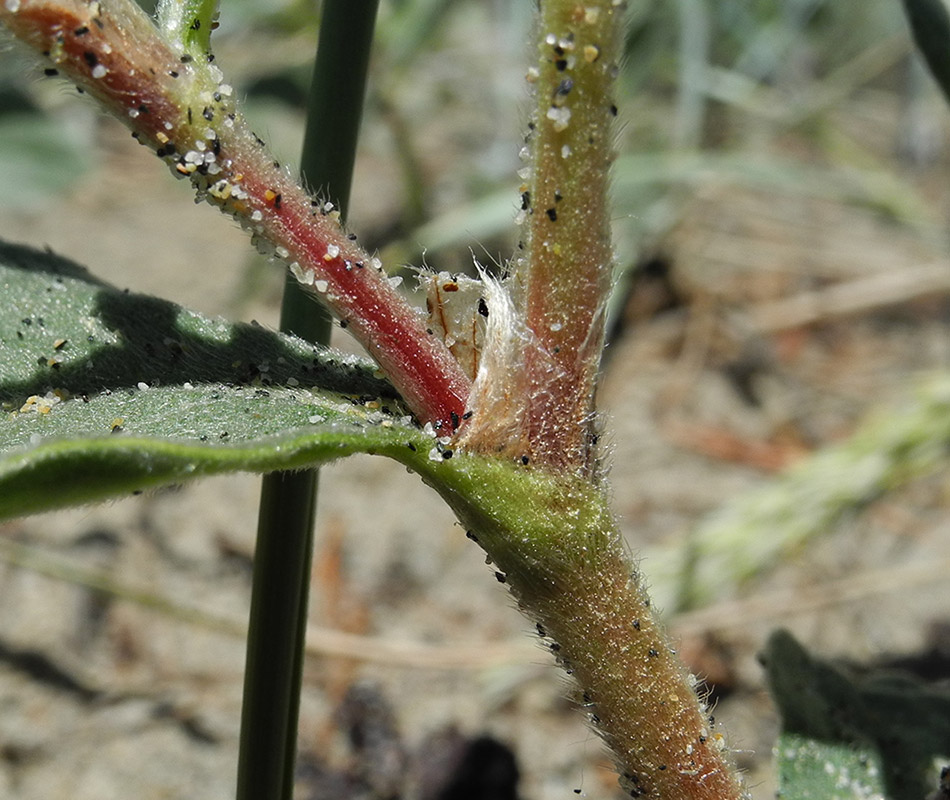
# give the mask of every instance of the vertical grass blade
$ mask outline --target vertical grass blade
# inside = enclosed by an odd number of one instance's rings
[[[946,99],[950,102],[950,12],[944,0],[902,0],[917,47],[921,52]]]
[[[237,800],[291,800],[293,789],[299,703],[317,492],[317,471],[301,473],[275,473],[263,479],[254,568],[238,772]],[[310,96],[302,165],[304,179],[346,214],[378,0],[325,0]],[[328,343],[331,329],[329,315],[303,292],[295,279],[288,278],[281,311],[281,329],[318,343]]]

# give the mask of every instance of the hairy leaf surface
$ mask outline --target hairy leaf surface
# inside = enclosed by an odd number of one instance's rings
[[[375,376],[370,363],[255,326],[207,318],[163,300],[119,291],[89,276],[80,266],[54,255],[0,242],[0,288],[4,302],[0,317],[0,518],[105,498],[203,475],[240,470],[261,472],[314,465],[357,452],[399,453],[401,460],[426,459],[434,443],[404,413],[389,384]]]

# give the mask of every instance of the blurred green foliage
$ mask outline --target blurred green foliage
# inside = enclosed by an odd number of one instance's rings
[[[950,749],[950,694],[945,687],[932,686],[912,676],[895,671],[875,670],[860,672],[820,660],[807,652],[787,631],[777,630],[769,639],[763,657],[770,688],[781,715],[784,741],[779,744],[780,796],[790,798],[834,798],[864,800],[885,796],[893,800],[922,800],[937,784],[932,768],[934,757],[945,756]],[[824,780],[824,792],[811,790],[805,785]],[[790,745],[789,734],[797,738],[796,745]]]

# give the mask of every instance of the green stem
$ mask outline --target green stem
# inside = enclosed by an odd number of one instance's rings
[[[262,489],[251,601],[238,769],[237,800],[267,797],[277,800],[290,800],[292,793],[299,703],[303,634],[305,628],[316,492],[316,473],[312,472],[294,474],[280,472],[265,477]]]
[[[915,42],[946,99],[950,102],[950,49],[947,44],[950,40],[950,12],[941,0],[902,0]]]
[[[611,125],[617,110],[611,100],[611,86],[617,73],[623,6],[610,0],[591,0],[583,5],[567,0],[542,0],[537,47],[527,78],[534,87],[536,104],[528,137],[530,154],[521,189],[522,254],[514,264],[515,297],[520,304],[508,326],[492,323],[507,313],[498,303],[488,302],[490,332],[468,406],[474,416],[463,432],[463,446],[470,451],[495,452],[527,462],[588,474],[593,472],[596,444],[594,391],[604,337],[604,324],[613,263],[608,196],[609,170],[613,155]],[[510,421],[502,430],[497,424],[498,418]],[[528,330],[514,331],[515,319]]]
[[[428,462],[419,473],[452,506],[470,537],[486,551],[499,579],[508,585],[520,609],[537,623],[537,632],[558,662],[577,683],[577,697],[589,719],[612,750],[626,795],[644,800],[747,800],[721,734],[717,731],[653,609],[636,566],[628,554],[604,494],[585,477],[560,475],[491,458],[460,454],[442,463]]]
[[[167,39],[183,51],[198,59],[210,53],[210,37],[217,17],[218,5],[217,0],[158,0],[156,7],[156,20]]]
[[[293,789],[300,690],[304,651],[318,474],[316,470],[300,473],[277,473],[265,476],[262,486],[250,616],[238,774],[237,800],[291,800]],[[378,0],[325,0],[302,159],[303,178],[321,189],[345,216],[348,200]],[[329,343],[331,329],[329,315],[308,296],[292,276],[288,276],[281,312],[281,328],[318,343]]]
[[[618,66],[622,13],[612,0],[599,0],[582,5],[566,0],[546,0],[541,3],[541,20],[533,75],[537,92],[530,170],[524,203],[526,263],[519,270],[525,285],[526,322],[533,336],[525,355],[528,387],[527,440],[532,461],[573,468],[590,466],[594,388],[604,334],[604,317],[613,264],[608,197],[609,169],[613,155],[611,127],[616,108],[612,103],[612,85]]]

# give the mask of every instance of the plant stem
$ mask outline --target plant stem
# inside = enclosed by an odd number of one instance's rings
[[[237,800],[255,800],[263,797],[285,800],[292,798],[302,662],[303,638],[306,622],[316,491],[316,477],[314,472],[282,473],[265,476],[261,497],[257,543],[255,551],[237,781]]]
[[[632,797],[654,800],[740,800],[744,795],[721,733],[717,732],[696,690],[696,681],[689,676],[657,618],[637,570],[625,548],[603,493],[585,477],[552,474],[497,459],[461,454],[441,464],[426,465],[421,474],[453,508],[472,539],[485,550],[497,570],[496,577],[509,586],[523,613],[536,622],[539,636],[578,687],[576,699],[613,752],[625,791]]]
[[[296,473],[281,472],[263,477],[250,616],[238,774],[237,800],[265,798],[288,800],[292,797],[316,504],[319,474],[316,470]],[[325,0],[308,109],[308,120],[302,159],[302,177],[320,186],[345,218],[349,196],[378,0]],[[292,276],[288,276],[281,311],[281,328],[317,343],[329,344],[331,330],[330,317]],[[332,112],[334,125],[320,124]],[[348,67],[339,74],[333,67],[345,63]],[[345,42],[346,58],[340,52]]]
[[[529,75],[535,81],[537,103],[533,119],[532,154],[523,197],[526,253],[517,273],[524,284],[526,322],[532,337],[525,354],[528,385],[527,438],[531,460],[559,467],[588,468],[592,459],[594,388],[603,344],[606,302],[610,287],[613,260],[608,197],[609,168],[613,157],[611,124],[616,113],[611,89],[617,70],[624,7],[609,0],[578,4],[572,0],[543,0],[541,10],[536,61]]]
[[[512,280],[517,307],[508,312],[501,303],[487,301],[489,329],[468,406],[475,414],[462,433],[461,446],[470,451],[491,452],[559,470],[593,475],[596,442],[594,392],[604,337],[605,315],[613,264],[608,196],[609,169],[613,155],[610,126],[617,111],[611,100],[611,86],[616,75],[624,5],[610,0],[595,0],[583,5],[570,0],[542,0],[536,56],[527,77],[534,86],[537,102],[528,131],[529,157],[521,190],[522,253],[514,264]],[[499,326],[499,316],[511,319]]]

